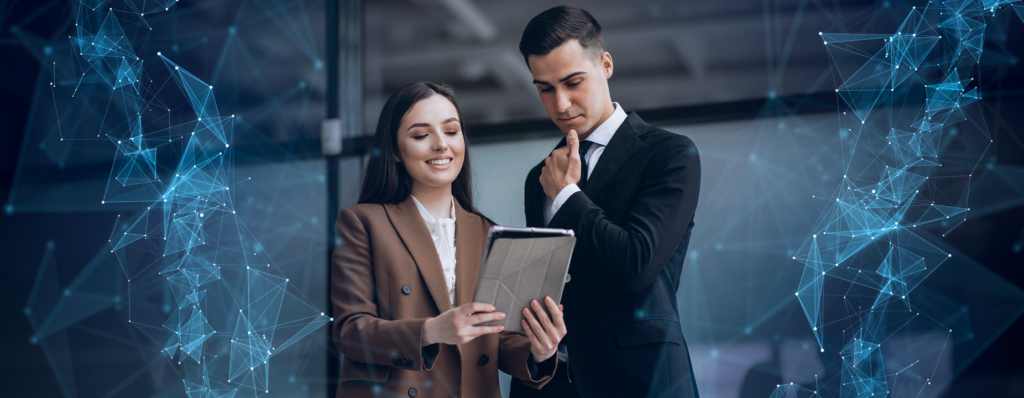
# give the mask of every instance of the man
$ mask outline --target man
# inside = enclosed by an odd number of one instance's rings
[[[549,118],[568,136],[545,160],[530,171],[525,185],[525,207],[528,226],[573,229],[577,240],[562,301],[566,309],[564,317],[568,332],[558,353],[560,363],[555,379],[539,391],[513,381],[510,397],[697,397],[697,390],[679,321],[676,293],[692,227],[700,183],[700,162],[695,146],[689,138],[652,127],[634,113],[628,114],[611,100],[608,83],[613,71],[612,56],[604,50],[600,25],[590,14],[578,7],[562,6],[547,10],[529,21],[519,44]]]

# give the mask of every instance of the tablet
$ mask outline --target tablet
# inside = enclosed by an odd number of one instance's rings
[[[506,331],[524,331],[520,322],[523,318],[522,309],[528,307],[531,299],[543,303],[544,296],[550,296],[556,303],[560,302],[565,283],[569,280],[568,269],[576,239],[572,230],[544,228],[518,228],[495,226],[490,229],[474,300],[493,305],[507,316],[503,319],[479,324],[482,325],[503,325]]]

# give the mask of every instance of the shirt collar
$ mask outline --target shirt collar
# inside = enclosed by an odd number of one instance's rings
[[[415,204],[421,216],[427,224],[433,224],[436,220],[432,214],[412,195],[410,193],[410,196]],[[454,197],[452,197],[452,204],[450,214],[450,219],[454,221],[456,218],[456,214],[454,201]]]
[[[602,146],[607,146],[613,136],[618,129],[627,117],[627,115],[619,104],[613,101],[614,110],[612,115],[610,116],[590,134],[588,136],[584,141],[590,141]]]

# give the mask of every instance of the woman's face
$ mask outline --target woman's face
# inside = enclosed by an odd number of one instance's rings
[[[397,133],[397,139],[400,159],[412,179],[413,190],[420,188],[438,188],[449,187],[459,174],[463,165],[465,150],[465,142],[457,110],[451,101],[441,95],[433,95],[414,104],[403,117]]]

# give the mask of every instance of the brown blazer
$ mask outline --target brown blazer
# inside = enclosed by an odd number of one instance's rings
[[[523,333],[509,332],[484,335],[466,344],[455,346],[440,344],[422,347],[420,336],[425,321],[451,308],[440,260],[426,225],[411,198],[399,204],[359,204],[341,210],[335,228],[340,241],[334,250],[332,259],[331,296],[333,307],[333,333],[336,345],[343,355],[338,393],[338,397],[499,397],[498,369],[539,389],[551,379],[555,366],[548,366],[540,379],[531,379],[528,365],[531,355],[529,339]],[[456,203],[456,306],[471,302],[474,296],[487,233],[492,224],[484,218],[465,210]]]

